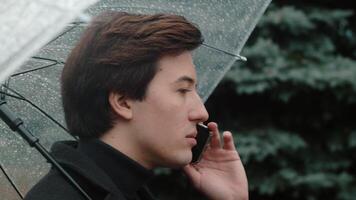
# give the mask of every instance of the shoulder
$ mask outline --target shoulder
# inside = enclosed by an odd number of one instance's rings
[[[56,200],[64,200],[62,199],[71,200],[80,200],[84,199],[81,194],[66,181],[58,171],[51,169],[49,173],[42,178],[33,188],[29,191],[24,199],[27,200],[49,200],[47,199]]]
[[[62,174],[60,174],[56,169],[51,169],[49,173],[42,178],[25,196],[24,200],[82,200],[86,200],[84,196],[64,178]],[[120,193],[111,193],[100,188],[100,187],[91,184],[84,178],[77,175],[79,174],[74,174],[67,170],[70,174],[77,182],[88,194],[91,198],[97,200],[101,199],[106,200],[126,200],[124,196]]]

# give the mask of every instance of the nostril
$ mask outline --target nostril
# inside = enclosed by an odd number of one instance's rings
[[[206,110],[206,115],[204,119],[204,121],[207,121],[209,118],[209,114]]]
[[[205,121],[207,121],[209,117],[209,114],[207,110],[206,109],[205,105],[203,103],[202,107],[202,111],[203,115],[202,113],[202,119]]]
[[[191,105],[193,106],[189,114],[189,118],[191,121],[198,122],[204,122],[208,120],[209,116],[209,115],[203,102],[197,93],[197,97],[199,97],[195,99],[195,102]]]

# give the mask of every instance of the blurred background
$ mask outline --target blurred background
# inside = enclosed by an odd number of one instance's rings
[[[356,200],[356,125],[355,120],[356,106],[356,5],[351,1],[313,0],[292,0],[288,1],[274,0],[269,7],[249,39],[241,54],[249,59],[247,63],[236,63],[205,104],[210,114],[210,121],[217,121],[220,125],[220,129],[233,131],[236,144],[242,158],[248,176],[251,200],[287,199],[292,200]],[[205,199],[194,191],[180,171],[160,170],[150,186],[158,198],[165,199]]]

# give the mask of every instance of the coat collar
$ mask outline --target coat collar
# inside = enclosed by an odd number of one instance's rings
[[[142,196],[146,199],[154,200],[155,199],[149,191],[147,187],[141,187],[149,178],[153,176],[153,172],[146,169],[137,163],[111,147],[98,141],[82,142],[78,143],[77,141],[61,141],[56,143],[52,146],[51,153],[59,163],[66,169],[70,170],[84,179],[94,186],[98,187],[107,193],[105,200],[109,200],[126,199],[128,194],[130,199],[140,187],[140,196]],[[114,159],[113,165],[117,164],[118,168],[104,168],[108,161]],[[128,178],[127,175],[132,177],[129,179],[135,179],[124,183],[124,185],[119,185]],[[101,158],[104,154],[105,159]]]
[[[52,146],[51,151],[52,154],[55,158],[65,169],[69,169],[78,174],[82,177],[86,179],[92,184],[108,192],[113,200],[115,195],[117,197],[121,197],[118,199],[125,199],[122,193],[117,189],[115,185],[107,174],[94,163],[87,155],[76,150],[77,146],[78,146],[78,142],[74,141],[60,141],[62,142],[57,142]]]
[[[83,153],[90,157],[92,161],[108,175],[119,190],[126,196],[130,198],[134,198],[137,194],[137,193],[146,183],[153,176],[153,172],[145,168],[141,165],[124,154],[98,139],[90,139],[88,140],[83,140],[79,141],[78,151]]]

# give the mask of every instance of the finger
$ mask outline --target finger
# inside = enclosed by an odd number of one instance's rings
[[[184,173],[185,173],[193,184],[193,185],[197,186],[199,182],[200,174],[199,172],[193,165],[189,164],[184,167],[183,168]]]
[[[236,150],[234,143],[233,137],[231,132],[229,131],[224,131],[223,134],[223,139],[224,143],[223,145],[223,149],[230,150]]]
[[[219,148],[221,147],[221,143],[220,136],[217,123],[213,122],[209,122],[211,123],[208,123],[208,127],[212,134],[211,138],[210,147],[213,148]]]

